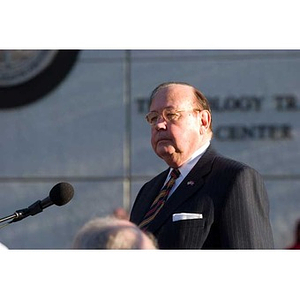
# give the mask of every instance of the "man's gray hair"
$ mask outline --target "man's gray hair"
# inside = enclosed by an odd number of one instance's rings
[[[145,240],[150,238],[142,232],[136,225],[126,220],[122,220],[112,217],[106,217],[104,218],[96,218],[86,223],[78,232],[75,237],[73,244],[73,249],[145,249]],[[153,249],[157,248],[153,244]]]

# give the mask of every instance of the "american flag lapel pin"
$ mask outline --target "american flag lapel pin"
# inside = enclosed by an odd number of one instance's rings
[[[188,180],[187,185],[193,186],[194,185],[194,181],[189,181]]]

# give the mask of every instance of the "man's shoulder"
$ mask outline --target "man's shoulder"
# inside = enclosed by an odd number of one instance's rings
[[[230,168],[242,169],[247,168],[251,168],[250,166],[245,163],[234,159],[227,156],[219,155],[217,155],[215,159],[215,161],[216,163],[226,165],[232,167]]]
[[[211,147],[210,147],[207,152],[207,156],[211,158],[213,162],[212,162],[215,167],[219,167],[220,168],[236,170],[236,171],[241,170],[247,170],[247,169],[256,171],[252,168],[252,167],[244,162],[240,161],[237,160],[228,156],[221,154]]]
[[[263,176],[255,169],[251,166],[245,163],[223,155],[218,153],[215,153],[212,160],[211,165],[211,170],[210,174],[214,180],[220,180],[221,183],[228,182],[244,182],[248,180],[250,182],[256,181],[257,182],[263,182]]]

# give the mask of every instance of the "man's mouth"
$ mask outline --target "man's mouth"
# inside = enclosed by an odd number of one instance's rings
[[[157,142],[157,143],[164,142],[170,142],[170,139],[166,138],[161,138],[163,139],[159,139]]]

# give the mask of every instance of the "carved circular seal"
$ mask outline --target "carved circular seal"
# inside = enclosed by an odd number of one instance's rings
[[[8,50],[3,50],[5,51],[0,51],[0,87],[6,87],[21,84],[28,81],[36,76],[49,66],[56,56],[58,51],[48,51],[26,50],[16,50],[12,51]]]
[[[72,68],[78,55],[79,50],[0,50],[0,109],[17,107],[29,104],[41,98],[55,88],[67,75]]]

